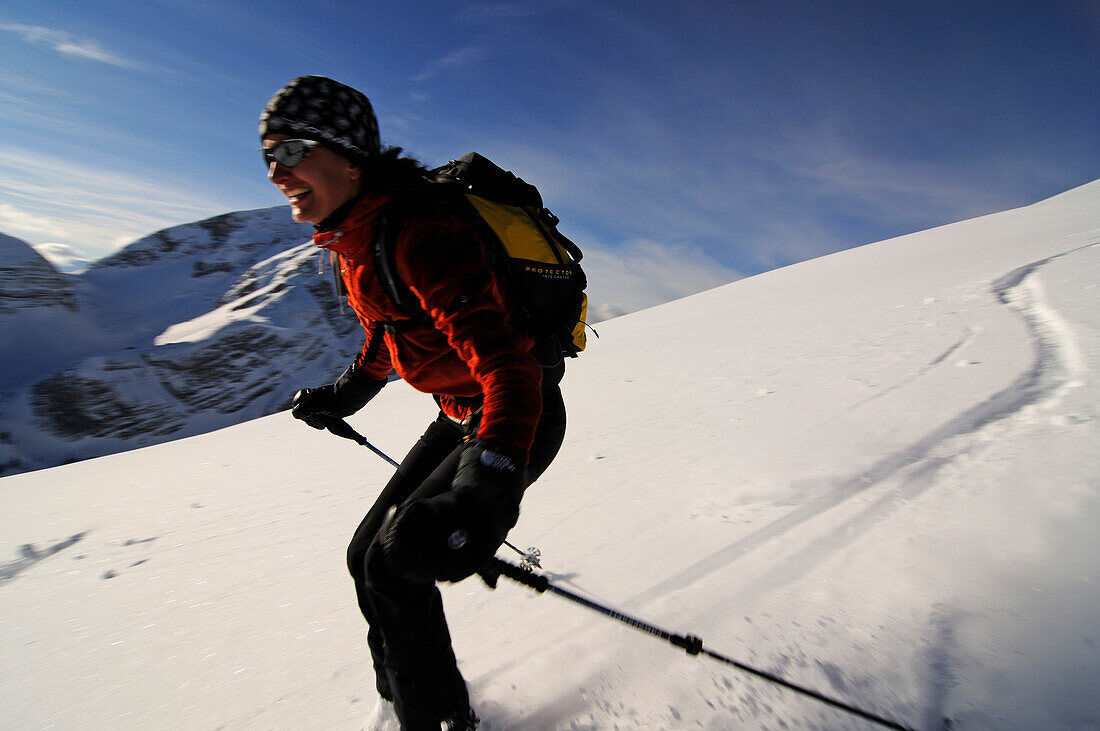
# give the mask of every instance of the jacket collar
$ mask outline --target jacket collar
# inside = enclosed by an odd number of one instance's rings
[[[316,246],[343,254],[347,254],[361,247],[364,241],[369,242],[372,236],[377,215],[390,198],[370,196],[359,196],[344,204],[323,221],[316,225],[313,240]]]
[[[362,194],[358,194],[342,204],[321,222],[314,225],[315,231],[319,233],[325,233],[339,228],[348,214],[358,203],[363,198]]]

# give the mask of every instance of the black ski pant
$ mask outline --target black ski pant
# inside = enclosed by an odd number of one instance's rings
[[[434,582],[422,583],[399,575],[388,566],[381,549],[379,533],[390,510],[408,501],[433,497],[450,489],[466,438],[477,432],[477,422],[460,425],[441,413],[409,452],[359,526],[348,548],[348,566],[355,584],[359,606],[369,626],[367,637],[375,671],[377,691],[383,698],[394,701],[396,713],[404,730],[438,729],[442,718],[469,705],[468,689],[457,665],[439,591]],[[543,405],[528,465],[528,485],[536,479],[554,459],[564,439],[566,415],[560,390],[555,380],[543,388]]]

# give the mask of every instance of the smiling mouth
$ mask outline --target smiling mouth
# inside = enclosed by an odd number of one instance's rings
[[[296,203],[308,195],[313,191],[304,188],[299,190],[285,191],[284,193],[289,201],[292,203]]]

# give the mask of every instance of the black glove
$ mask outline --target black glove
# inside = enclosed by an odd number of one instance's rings
[[[438,496],[408,503],[399,508],[389,525],[383,529],[382,546],[387,560],[395,571],[411,579],[423,582],[441,580],[457,582],[473,574],[490,560],[518,520],[520,499],[526,486],[526,470],[517,461],[479,440],[469,443],[462,455],[450,490]]]
[[[375,380],[368,377],[354,362],[339,378],[334,384],[300,390],[295,394],[291,414],[315,429],[324,429],[332,419],[342,419],[358,411],[378,393],[385,384],[386,380]]]

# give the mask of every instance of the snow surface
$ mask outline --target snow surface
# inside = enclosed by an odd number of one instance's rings
[[[673,632],[699,635],[709,649],[913,727],[1059,729],[1100,727],[1100,469],[1100,309],[1100,187],[1100,180],[1035,205],[851,250],[744,280],[603,324],[585,356],[571,363],[564,386],[571,422],[563,452],[527,497],[512,543],[538,546],[553,581]],[[376,700],[362,622],[344,566],[345,544],[391,469],[361,446],[297,424],[284,413],[176,442],[0,480],[0,728],[268,728],[355,729],[375,725]],[[477,709],[489,729],[871,728],[870,724],[705,657],[696,657],[578,605],[503,581],[495,592],[474,579],[443,588],[454,642]],[[430,399],[394,383],[350,422],[389,455],[400,456],[435,413]]]

